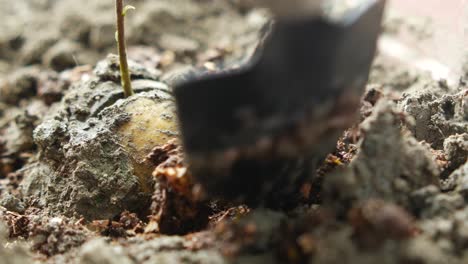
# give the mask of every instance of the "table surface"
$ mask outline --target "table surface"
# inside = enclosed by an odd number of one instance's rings
[[[431,18],[434,31],[431,37],[422,41],[419,39],[415,41],[408,40],[411,46],[418,50],[425,56],[433,58],[448,66],[454,73],[460,74],[462,65],[468,58],[468,0],[390,0],[390,7],[396,9],[404,15],[410,16],[419,16]]]

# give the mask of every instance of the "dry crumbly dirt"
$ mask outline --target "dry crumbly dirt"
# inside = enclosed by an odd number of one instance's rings
[[[315,177],[304,185],[288,210],[254,208],[226,201],[200,199],[199,189],[187,168],[180,142],[171,89],[175,83],[195,75],[236,67],[249,60],[270,17],[264,10],[244,8],[238,1],[186,0],[131,1],[138,9],[129,15],[127,24],[130,64],[136,96],[124,100],[119,83],[119,73],[114,50],[113,1],[81,1],[77,9],[75,1],[50,0],[9,1],[0,0],[2,20],[0,40],[0,263],[110,263],[138,264],[145,263],[398,263],[410,264],[468,263],[468,63],[460,80],[455,83],[434,80],[430,75],[387,57],[382,52],[377,55],[361,105],[359,122],[344,132],[335,149],[320,166]],[[400,31],[408,31],[421,38],[431,36],[431,25],[390,17],[384,25],[386,36],[397,37]]]

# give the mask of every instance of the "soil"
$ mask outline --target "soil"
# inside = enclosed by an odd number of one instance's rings
[[[136,96],[123,98],[116,56],[108,54],[115,52],[113,1],[81,1],[77,8],[71,0],[44,0],[12,1],[0,0],[2,20],[0,40],[0,263],[129,263],[422,263],[468,263],[468,54],[464,75],[455,83],[436,79],[421,70],[388,57],[382,51],[377,55],[365,93],[362,97],[359,120],[345,131],[336,144],[336,149],[320,164],[315,176],[304,184],[293,200],[279,202],[290,205],[286,209],[250,207],[232,201],[204,198],[188,167],[180,141],[172,89],[175,83],[198,75],[238,67],[248,61],[261,39],[271,19],[265,10],[248,8],[240,1],[186,0],[131,1],[137,8],[127,16],[130,67]],[[418,38],[427,38],[431,33],[431,25],[389,16],[385,24],[385,36],[397,38],[402,31],[411,32]]]

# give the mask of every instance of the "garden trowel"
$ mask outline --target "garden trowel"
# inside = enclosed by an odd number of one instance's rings
[[[385,4],[385,0],[367,0],[348,10],[341,17],[321,15],[278,16],[272,25],[267,36],[249,63],[237,69],[201,76],[177,85],[174,92],[176,99],[185,153],[192,174],[207,195],[248,204],[275,207],[284,207],[297,196],[302,185],[313,177],[316,167],[334,147],[339,136],[356,121],[360,98],[364,90],[375,53]]]

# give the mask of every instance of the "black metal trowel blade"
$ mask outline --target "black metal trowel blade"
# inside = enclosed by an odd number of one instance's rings
[[[267,164],[282,158],[293,159],[313,152],[317,141],[314,129],[321,129],[310,122],[318,119],[339,96],[349,94],[359,98],[364,90],[376,49],[377,38],[380,32],[385,0],[370,0],[355,9],[338,21],[331,21],[321,17],[286,19],[276,21],[272,31],[261,50],[256,54],[250,64],[232,71],[202,77],[177,86],[175,92],[179,118],[185,150],[195,177],[205,183],[211,177],[236,177],[242,170],[233,170],[232,166],[239,160],[247,160]],[[215,184],[207,183],[209,189],[216,189],[219,184],[228,184],[232,181],[227,180]],[[259,175],[266,172],[257,171],[251,175]],[[249,168],[258,168],[249,164]]]

